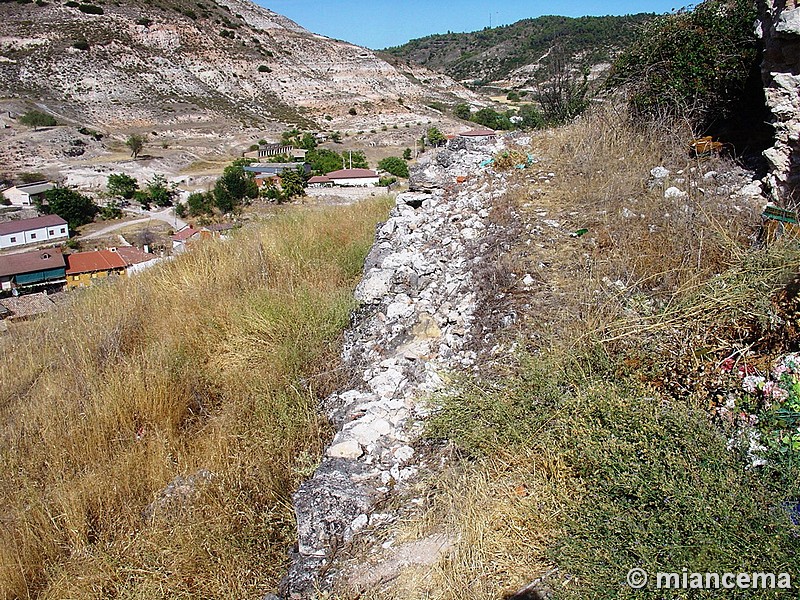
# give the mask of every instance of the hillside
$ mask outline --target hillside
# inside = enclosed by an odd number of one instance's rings
[[[630,16],[616,16],[572,18],[559,16],[545,16],[519,21],[511,25],[484,29],[476,32],[439,34],[413,40],[401,46],[385,49],[387,54],[446,74],[465,83],[493,84],[502,87],[524,87],[545,76],[537,74],[538,67],[547,63],[547,59],[556,57],[576,67],[590,69],[609,62],[618,51],[633,40],[637,27],[654,16],[649,14],[637,14]]]
[[[95,4],[38,1],[0,3],[0,97],[5,99],[0,109],[22,112],[33,103],[66,122],[107,128],[202,126],[217,121],[235,128],[273,122],[342,129],[355,120],[348,110],[357,105],[360,118],[384,116],[390,123],[427,113],[422,101],[468,98],[468,93],[447,77],[412,67],[400,72],[367,49],[313,34],[284,17],[245,0],[204,0],[196,3],[183,0],[127,0]]]

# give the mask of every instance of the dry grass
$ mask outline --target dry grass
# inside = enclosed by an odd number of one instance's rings
[[[160,269],[117,284],[88,290],[50,317],[15,328],[4,340],[0,372],[0,598],[55,598],[254,597],[272,588],[286,563],[286,552],[295,534],[289,494],[318,458],[328,433],[315,412],[316,399],[337,383],[338,340],[353,304],[351,291],[373,238],[375,222],[386,215],[387,203],[379,200],[326,211],[294,211],[237,236],[234,242],[207,243]],[[153,516],[146,510],[176,476],[209,471],[210,477],[184,498],[158,504]]]
[[[607,107],[601,107],[568,126],[534,136],[531,152],[542,160],[534,168],[513,173],[511,187],[504,205],[495,210],[498,219],[517,227],[515,240],[498,252],[497,269],[505,273],[499,277],[511,307],[530,318],[521,321],[519,329],[543,345],[571,343],[621,315],[627,303],[638,297],[658,305],[672,301],[674,295],[733,265],[752,233],[757,220],[754,207],[744,201],[732,202],[727,193],[717,194],[713,181],[702,178],[707,171],[729,171],[731,164],[722,159],[690,159],[687,144],[692,138],[691,131],[674,122],[647,129]],[[671,174],[662,187],[650,187],[650,170],[657,166],[669,167]],[[537,282],[528,290],[523,290],[509,273],[532,275]],[[688,194],[682,198],[664,198],[664,188],[675,185]],[[588,234],[570,239],[569,233],[587,228]],[[558,221],[559,228],[550,227],[545,220]]]

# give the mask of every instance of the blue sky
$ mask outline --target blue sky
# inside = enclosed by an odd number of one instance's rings
[[[561,15],[575,17],[587,15],[621,15],[642,12],[666,13],[686,5],[672,0],[623,0],[616,2],[593,0],[552,1],[522,0],[501,2],[489,0],[374,0],[367,2],[356,0],[255,0],[262,6],[288,17],[310,31],[370,48],[379,49],[402,44],[409,40],[436,33],[475,31],[490,26],[510,24],[519,20],[544,15]]]

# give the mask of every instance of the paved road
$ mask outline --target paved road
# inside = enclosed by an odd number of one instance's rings
[[[129,212],[145,215],[141,218],[126,222],[113,224],[85,236],[80,236],[80,239],[93,239],[104,236],[116,230],[135,224],[144,223],[153,219],[160,220],[172,226],[176,231],[187,226],[186,222],[176,216],[173,208],[169,207],[160,211],[154,212],[150,212],[134,209],[125,209]]]

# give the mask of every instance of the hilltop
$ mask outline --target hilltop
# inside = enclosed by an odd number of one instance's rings
[[[370,50],[309,32],[287,18],[245,0],[173,0],[124,0],[117,2],[86,3],[41,1],[22,3],[0,3],[0,106],[4,120],[34,108],[53,115],[60,124],[76,127],[85,126],[107,133],[156,131],[174,145],[191,136],[200,142],[188,150],[201,156],[206,148],[230,144],[232,133],[250,130],[279,132],[290,126],[319,130],[368,130],[429,120],[437,114],[426,103],[480,100],[448,77],[413,65],[401,68],[390,65]],[[5,153],[0,158],[8,168],[39,166]],[[20,152],[30,156],[27,137],[19,146]]]
[[[629,16],[580,17],[546,16],[522,20],[510,25],[484,29],[476,32],[439,34],[413,40],[401,46],[385,49],[388,55],[438,71],[465,83],[517,88],[532,84],[546,77],[546,73],[540,73],[539,68],[555,58],[582,70],[607,67],[616,54],[634,39],[638,27],[655,16],[643,13]]]

